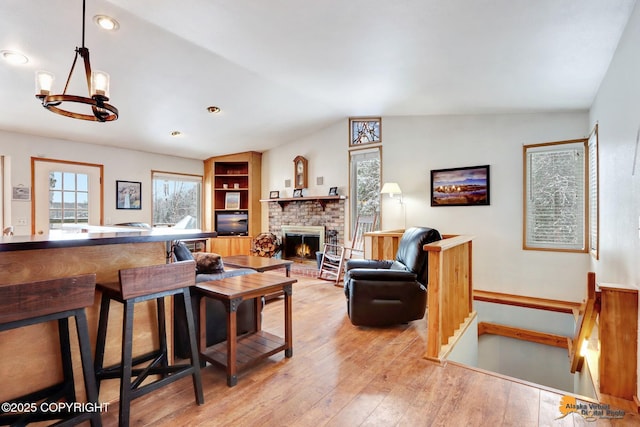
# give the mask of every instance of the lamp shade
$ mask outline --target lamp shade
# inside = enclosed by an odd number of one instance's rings
[[[395,194],[402,194],[402,192],[398,184],[399,183],[391,182],[385,182],[381,190],[381,194],[390,194],[391,197]]]
[[[36,95],[49,95],[51,91],[53,82],[55,77],[52,73],[45,71],[36,71]]]
[[[104,72],[95,70],[96,71],[92,71],[91,80],[91,97],[98,95],[109,99],[109,87],[110,79],[109,74]]]

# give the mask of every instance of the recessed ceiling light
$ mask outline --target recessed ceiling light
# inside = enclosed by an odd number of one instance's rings
[[[220,112],[222,110],[219,107],[215,106],[210,106],[206,108],[209,113],[215,114]]]
[[[115,19],[105,15],[97,15],[93,17],[93,21],[101,28],[108,31],[116,31],[119,27],[119,23]]]
[[[180,136],[183,134],[179,131],[172,131],[170,134],[171,136],[176,137]]]
[[[27,63],[29,59],[25,55],[15,51],[7,50],[2,50],[0,53],[3,59],[8,62],[15,65],[19,65]]]

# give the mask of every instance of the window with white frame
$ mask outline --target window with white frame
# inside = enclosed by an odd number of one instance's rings
[[[578,140],[529,145],[524,145],[524,249],[587,252],[587,199],[586,195],[587,183],[587,140]]]
[[[89,185],[89,175],[84,173],[67,172],[59,171],[53,171],[49,173],[49,229],[59,229],[63,228],[63,224],[89,224],[89,200],[90,196]]]
[[[166,172],[152,171],[152,190],[153,226],[179,226],[183,228],[201,228],[202,212],[202,177],[195,175],[178,174]]]

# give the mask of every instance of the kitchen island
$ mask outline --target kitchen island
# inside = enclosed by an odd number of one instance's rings
[[[0,285],[22,283],[89,273],[95,273],[97,282],[117,281],[119,269],[150,265],[155,265],[167,262],[171,241],[217,237],[216,233],[197,230],[166,228],[144,229],[124,227],[88,227],[54,232],[49,235],[17,236],[4,236],[0,241]],[[3,384],[0,390],[0,401],[4,401],[40,387],[55,383],[62,377],[56,323],[50,322],[7,331],[0,332],[0,378]],[[145,325],[134,332],[134,355],[145,353],[157,344],[157,334],[148,331],[157,331],[155,302],[151,301],[135,308],[135,324]],[[108,329],[105,364],[117,363],[120,358],[121,331],[118,327],[122,319],[122,307],[114,303],[110,312],[113,327]],[[94,349],[101,295],[96,291],[94,303],[87,311],[90,334]],[[107,381],[100,389],[100,401],[107,402],[118,400],[118,381]],[[74,369],[77,385],[82,390],[82,375],[75,357],[79,358],[75,325],[71,322],[74,351]],[[173,317],[169,315],[166,324],[168,333],[172,336]]]

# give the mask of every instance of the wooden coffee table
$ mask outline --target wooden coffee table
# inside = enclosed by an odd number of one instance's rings
[[[259,272],[263,272],[280,268],[285,268],[286,272],[286,277],[290,277],[290,268],[294,261],[271,258],[261,257],[246,255],[236,255],[234,256],[229,256],[223,257],[223,263],[228,266],[240,268],[249,268]]]
[[[283,350],[287,358],[292,357],[292,284],[298,280],[267,273],[263,274],[251,274],[225,278],[220,280],[197,283],[194,295],[199,299],[200,315],[200,325],[199,350],[201,359],[226,368],[228,386],[232,387],[237,384],[237,371]],[[238,337],[237,332],[237,309],[241,302],[248,299],[258,298],[276,292],[284,292],[284,307],[285,339],[261,330],[261,304],[256,302],[255,325],[255,331]],[[206,309],[205,298],[211,298],[221,301],[225,306],[227,314],[227,341],[206,347]]]

